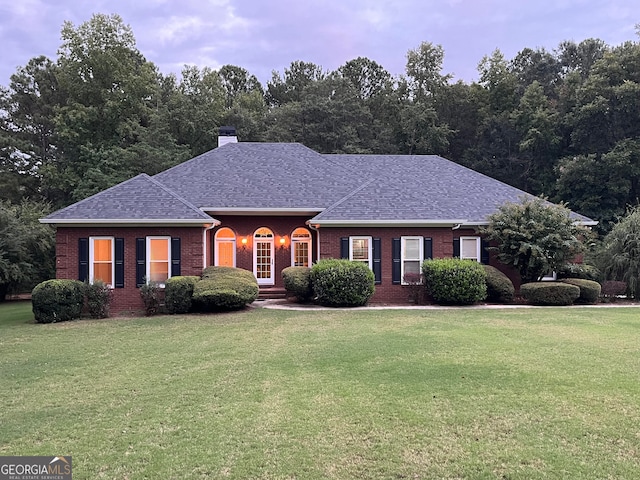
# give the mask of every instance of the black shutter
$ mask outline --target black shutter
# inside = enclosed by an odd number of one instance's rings
[[[115,238],[115,277],[114,288],[124,288],[124,238]]]
[[[140,287],[145,284],[146,268],[146,238],[136,238],[136,287]]]
[[[341,258],[346,259],[350,258],[349,257],[349,238],[347,237],[342,237],[340,241],[340,254]]]
[[[458,237],[454,237],[453,240],[453,257],[457,257],[460,258],[460,238]]]
[[[178,236],[174,238],[171,238],[171,276],[181,276],[181,240]]]
[[[401,238],[392,238],[392,284],[400,284],[401,282]]]
[[[89,277],[89,238],[78,238],[78,255],[79,259],[78,270],[78,279],[83,282],[88,281]]]
[[[376,285],[381,283],[381,238],[373,238],[373,269]]]
[[[489,245],[489,242],[484,239],[481,239],[481,263],[488,265],[489,265],[490,261],[490,253],[488,249]]]
[[[433,238],[426,237],[424,238],[424,242],[423,255],[425,260],[427,259],[431,259],[433,258],[432,239]]]

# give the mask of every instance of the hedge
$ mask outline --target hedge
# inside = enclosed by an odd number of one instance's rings
[[[165,283],[165,307],[170,314],[180,314],[189,312],[192,307],[192,299],[195,284],[201,279],[197,276],[176,276],[168,279]]]
[[[332,307],[352,307],[365,305],[371,297],[375,291],[375,277],[368,265],[364,263],[342,259],[324,259],[317,262],[311,269],[311,283],[316,301],[322,305]]]
[[[251,303],[258,297],[259,291],[257,281],[252,272],[243,269],[230,267],[208,267],[203,270],[202,279],[195,284],[193,294],[193,302],[198,310],[207,311],[219,311],[240,309]]]
[[[484,265],[486,277],[487,295],[487,300],[492,302],[503,303],[509,303],[513,301],[515,292],[515,288],[509,277],[495,267],[488,265]]]
[[[306,302],[313,298],[313,289],[311,283],[311,269],[307,267],[297,266],[291,266],[282,270],[282,275],[284,287],[288,294],[295,297],[299,301]]]
[[[520,294],[530,303],[534,305],[559,306],[570,305],[580,297],[580,289],[578,286],[560,282],[533,282],[521,285],[520,290]]]
[[[37,285],[32,292],[32,307],[36,322],[41,323],[49,323],[72,320],[81,317],[85,295],[85,283],[75,280],[59,279],[57,280],[47,280]]]
[[[601,291],[601,285],[595,281],[577,278],[567,278],[560,281],[563,283],[578,286],[580,290],[580,295],[576,301],[576,303],[589,304],[594,304],[598,302]]]
[[[441,304],[463,305],[476,303],[485,299],[487,294],[486,275],[482,264],[472,260],[465,260],[456,258],[426,259],[421,266],[427,291],[435,302]]]

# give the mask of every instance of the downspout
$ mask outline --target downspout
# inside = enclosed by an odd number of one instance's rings
[[[206,240],[207,236],[207,232],[211,230],[220,224],[220,222],[214,222],[213,224],[203,230],[203,269],[207,267],[208,266],[207,257],[208,257],[207,253],[207,245]]]
[[[462,224],[457,224],[453,226],[452,229],[452,230],[456,230],[461,228]]]
[[[317,247],[317,261],[320,260],[320,233],[319,228],[318,228],[313,225],[308,221],[306,223],[309,227],[311,229],[316,232],[317,236],[316,249]]]

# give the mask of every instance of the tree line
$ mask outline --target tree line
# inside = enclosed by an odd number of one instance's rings
[[[555,50],[525,48],[509,60],[498,49],[479,61],[477,83],[454,82],[443,70],[444,48],[427,42],[407,52],[405,74],[395,77],[373,60],[358,57],[330,72],[311,62],[295,61],[282,72],[274,72],[265,86],[242,66],[226,65],[217,70],[186,65],[179,76],[162,74],[137,48],[133,31],[118,15],[97,14],[79,26],[64,22],[56,60],[40,55],[16,70],[6,87],[0,85],[0,198],[3,208],[31,201],[43,212],[68,205],[140,173],[154,174],[217,146],[217,127],[234,124],[242,141],[299,142],[321,153],[438,154],[536,195],[542,195],[599,221],[602,233],[608,230],[616,218],[638,202],[640,183],[640,43],[632,40],[613,47],[598,39],[562,42]]]

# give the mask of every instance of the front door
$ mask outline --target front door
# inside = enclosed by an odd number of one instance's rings
[[[259,228],[254,235],[254,274],[259,285],[274,285],[274,240],[273,233],[268,228]]]

